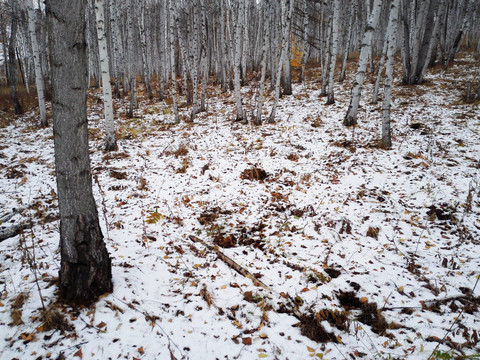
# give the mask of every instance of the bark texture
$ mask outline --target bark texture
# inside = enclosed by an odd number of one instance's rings
[[[46,0],[46,12],[48,24],[53,98],[55,163],[60,217],[60,237],[61,265],[59,277],[60,296],[68,303],[75,305],[90,305],[102,294],[112,291],[111,263],[99,224],[96,206],[92,191],[92,183],[89,158],[86,107],[87,73],[87,63],[85,35],[85,2],[65,0]]]

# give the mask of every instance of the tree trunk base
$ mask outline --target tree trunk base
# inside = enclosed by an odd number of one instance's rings
[[[97,220],[89,223],[80,215],[77,221],[78,228],[75,235],[74,246],[76,256],[71,256],[71,254],[63,254],[64,250],[63,241],[61,238],[62,256],[62,260],[59,278],[60,297],[69,304],[82,306],[88,306],[95,302],[102,295],[111,292],[113,289],[110,257],[103,241],[103,237]]]
[[[343,125],[348,127],[357,125],[357,121],[355,117],[348,115],[344,118],[343,123]]]

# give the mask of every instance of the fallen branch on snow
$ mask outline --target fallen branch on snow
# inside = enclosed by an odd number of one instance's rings
[[[271,289],[265,284],[258,279],[251,273],[232,259],[219,250],[218,247],[208,244],[204,241],[197,237],[193,235],[189,235],[190,240],[197,243],[200,243],[206,247],[210,251],[215,252],[220,259],[230,267],[242,275],[252,280],[255,286],[259,286],[267,290]]]
[[[14,225],[7,228],[4,228],[0,229],[0,242],[12,237],[18,235],[23,228],[21,225]]]
[[[17,235],[24,229],[29,227],[22,224],[16,224],[6,228],[2,227],[0,229],[0,242]],[[6,222],[8,221],[17,214],[21,213],[21,212],[26,209],[22,207],[23,208],[15,208],[9,213],[5,214],[0,217],[0,225],[2,225]]]
[[[0,218],[0,225],[8,221],[14,216],[17,214],[21,213],[22,212],[26,209],[23,207],[19,208],[13,208],[11,212],[3,215]]]

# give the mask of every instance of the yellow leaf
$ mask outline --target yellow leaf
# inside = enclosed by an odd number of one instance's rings
[[[154,212],[149,212],[146,222],[146,223],[150,224],[154,224],[161,220],[163,220],[165,217],[161,214],[156,211]]]
[[[227,285],[223,285],[222,284],[221,289],[226,289],[227,287]]]
[[[233,323],[237,328],[241,329],[242,327],[241,323],[237,320],[236,319]]]
[[[266,358],[268,355],[264,353],[261,353],[257,356],[260,358]]]
[[[269,337],[264,333],[262,333],[258,336],[260,336],[260,338],[265,339]]]
[[[311,348],[312,347],[307,346],[307,350],[312,353],[315,352],[315,349]]]

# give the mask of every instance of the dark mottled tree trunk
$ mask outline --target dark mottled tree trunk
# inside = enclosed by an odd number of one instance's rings
[[[86,106],[87,74],[87,62],[85,34],[85,2],[80,0],[46,0],[46,8],[49,36],[54,122],[53,126],[54,136],[56,174],[60,216],[60,232],[61,266],[59,277],[59,285],[61,297],[70,304],[89,305],[98,299],[100,295],[112,291],[111,263],[99,224],[95,201],[93,196],[88,144]]]

